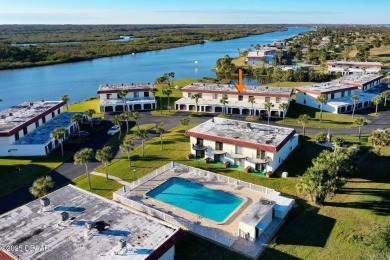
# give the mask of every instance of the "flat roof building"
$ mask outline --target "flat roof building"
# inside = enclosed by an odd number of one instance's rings
[[[99,86],[98,93],[100,97],[100,112],[118,112],[129,111],[150,110],[155,109],[156,105],[155,98],[150,90],[156,87],[151,83],[127,83],[125,84],[107,84]],[[128,93],[125,97],[121,97],[117,94],[122,90],[126,90]]]
[[[365,62],[345,61],[329,61],[327,62],[328,68],[328,72],[338,72],[343,74],[344,75],[348,75],[352,73],[378,73],[382,68],[383,64],[379,62]]]
[[[271,116],[279,117],[283,117],[283,113],[287,112],[288,108],[284,111],[279,108],[279,104],[284,103],[289,104],[292,93],[292,88],[273,87],[254,85],[247,85],[243,91],[239,92],[234,84],[218,84],[194,83],[180,89],[184,96],[175,103],[176,110],[185,111],[196,111],[218,113],[225,111],[225,113],[229,114],[252,115],[254,112],[254,115],[259,116],[268,112],[264,105],[267,101],[273,103],[274,105],[271,109]],[[195,94],[200,94],[201,97],[198,100],[198,108],[196,105],[196,101],[191,97]],[[220,101],[224,96],[227,97],[225,107]],[[249,97],[254,97],[253,110],[252,109],[252,103],[249,102]]]
[[[180,228],[174,226],[138,212],[119,204],[76,187],[69,185],[48,194],[50,205],[43,207],[39,199],[20,207],[0,216],[0,259],[110,259],[174,259],[174,244],[182,235]]]
[[[289,128],[241,121],[215,117],[187,131],[185,135],[190,136],[191,151],[196,157],[205,158],[210,158],[210,160],[217,162],[228,163],[231,165],[237,165],[246,169],[265,173],[269,171],[274,172],[298,144],[298,136],[293,128]]]

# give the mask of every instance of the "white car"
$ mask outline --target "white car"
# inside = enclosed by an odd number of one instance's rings
[[[115,125],[111,127],[107,133],[107,135],[114,135],[120,132],[120,127],[117,125]]]

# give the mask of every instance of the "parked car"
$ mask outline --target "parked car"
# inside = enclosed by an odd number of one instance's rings
[[[70,137],[83,137],[81,138],[85,137],[88,137],[90,135],[89,132],[85,131],[81,131],[79,132],[72,132],[70,135]]]
[[[107,133],[107,135],[114,135],[118,133],[119,131],[120,133],[120,127],[117,125],[115,125],[111,127]]]

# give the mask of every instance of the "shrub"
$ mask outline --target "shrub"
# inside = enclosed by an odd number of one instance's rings
[[[325,133],[323,132],[319,132],[316,136],[316,142],[323,143],[325,142],[327,137]]]

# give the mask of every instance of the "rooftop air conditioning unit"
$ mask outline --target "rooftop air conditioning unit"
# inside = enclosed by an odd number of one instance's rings
[[[9,116],[13,116],[13,113],[9,113]]]

